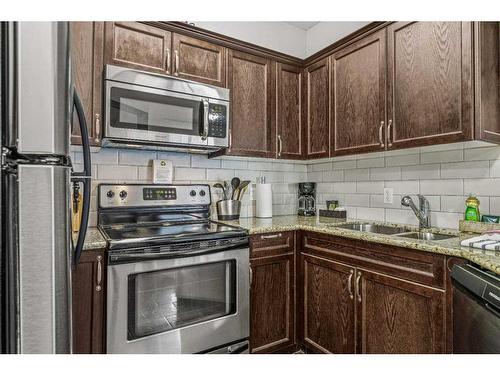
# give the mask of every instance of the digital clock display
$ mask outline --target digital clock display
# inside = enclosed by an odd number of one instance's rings
[[[176,188],[144,188],[143,191],[143,199],[146,200],[176,200],[177,198],[176,192]]]

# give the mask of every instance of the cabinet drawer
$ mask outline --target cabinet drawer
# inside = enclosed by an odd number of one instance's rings
[[[295,232],[293,231],[285,232],[275,232],[258,234],[251,236],[250,240],[251,258],[254,258],[270,256],[279,255],[294,251],[295,245],[294,237]]]
[[[307,232],[302,232],[302,252],[340,261],[353,266],[365,268],[389,275],[415,282],[441,288],[445,287],[445,259],[443,255],[408,249],[395,246],[372,243],[367,241],[355,240],[329,235]]]

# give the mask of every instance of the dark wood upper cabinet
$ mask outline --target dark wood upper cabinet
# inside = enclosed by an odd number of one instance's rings
[[[171,32],[155,27],[135,22],[106,22],[105,37],[106,48],[105,49],[105,63],[148,71],[156,73],[171,74]]]
[[[269,59],[229,49],[228,56],[228,86],[230,90],[231,102],[230,120],[231,134],[228,154],[248,156],[274,157],[275,147],[275,131],[273,118],[274,104],[274,91],[273,62]]]
[[[325,58],[307,67],[305,72],[306,76],[305,82],[307,97],[306,136],[307,141],[306,154],[307,158],[320,158],[329,156],[329,138],[330,134],[329,101],[329,88],[330,84],[329,69],[329,59]]]
[[[475,74],[475,138],[496,143],[500,143],[500,38],[500,22],[479,22],[474,24],[474,28],[475,63],[476,67]]]
[[[78,265],[72,274],[72,302],[73,324],[73,352],[79,354],[94,354],[105,353],[105,303],[106,299],[105,278],[106,273],[105,250],[87,250],[83,252]]]
[[[103,50],[104,26],[104,22],[71,22],[70,27],[72,72],[76,91],[82,101],[88,129],[90,143],[94,146],[100,146],[101,142],[102,111]],[[72,123],[71,144],[81,144],[81,137],[78,119],[75,111]]]
[[[304,113],[303,108],[303,69],[296,66],[278,63],[276,65],[276,99],[277,103],[276,114],[277,140],[277,157],[284,159],[302,159],[304,150],[303,133],[303,117]]]
[[[294,317],[295,307],[294,289],[295,283],[294,260],[294,253],[284,255],[251,259],[252,277],[250,303],[250,353],[269,353],[293,347],[295,343]]]
[[[399,279],[364,270],[357,270],[356,280],[359,286],[358,313],[359,328],[358,333],[358,353],[379,354],[426,354],[445,353],[446,348],[445,331],[445,325],[446,300],[444,291],[416,284]]]
[[[388,149],[411,147],[433,144],[462,141],[472,139],[473,120],[472,51],[472,22],[398,22],[388,26]]]
[[[186,79],[193,80],[219,86],[225,86],[226,66],[225,62],[226,58],[226,48],[204,41],[175,33],[173,36],[172,48],[173,52],[173,75]]]
[[[344,354],[355,353],[355,308],[352,285],[355,269],[330,260],[301,253],[301,267],[302,299],[303,329],[301,341],[308,350],[321,353],[340,353]]]
[[[331,149],[332,155],[338,155],[385,150],[385,144],[386,70],[386,33],[383,29],[341,49],[331,56],[332,82],[332,132]]]

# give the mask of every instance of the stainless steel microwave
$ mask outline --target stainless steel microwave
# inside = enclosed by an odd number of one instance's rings
[[[172,149],[205,153],[229,147],[229,89],[222,88],[167,76],[110,65],[105,66],[105,120],[103,146],[114,147],[136,147],[151,149]]]

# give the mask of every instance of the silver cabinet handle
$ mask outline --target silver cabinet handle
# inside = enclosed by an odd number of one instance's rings
[[[95,134],[96,138],[99,138],[100,134],[100,115],[99,113],[95,113]]]
[[[354,272],[354,270],[350,270],[350,273],[348,279],[348,290],[350,299],[353,299],[354,297],[353,293],[352,292],[352,280]]]
[[[278,135],[278,157],[281,157],[282,151],[282,140],[281,135]]]
[[[379,133],[379,143],[381,144],[381,148],[383,148],[385,147],[385,143],[383,139],[383,133],[384,121],[382,121],[380,122]]]
[[[176,76],[178,76],[179,70],[179,55],[178,50],[175,50],[174,55],[175,53],[175,57],[174,74]]]
[[[171,62],[171,57],[170,48],[167,48],[166,53],[166,71],[169,75],[170,74]]]
[[[389,120],[388,123],[387,131],[388,141],[388,147],[391,147],[392,145],[392,139],[393,137],[391,131],[392,124],[392,120]]]
[[[280,233],[272,235],[261,235],[261,238],[262,240],[269,239],[279,238],[283,235]]]
[[[250,266],[249,271],[250,287],[252,286],[253,282],[253,271],[251,267]]]
[[[362,273],[358,271],[357,277],[356,280],[356,286],[355,288],[358,302],[361,302],[362,299],[360,289],[360,281],[362,274]]]
[[[97,278],[96,291],[98,291],[98,292],[102,290],[101,281],[102,283],[102,256],[100,255],[96,257],[97,261]]]

